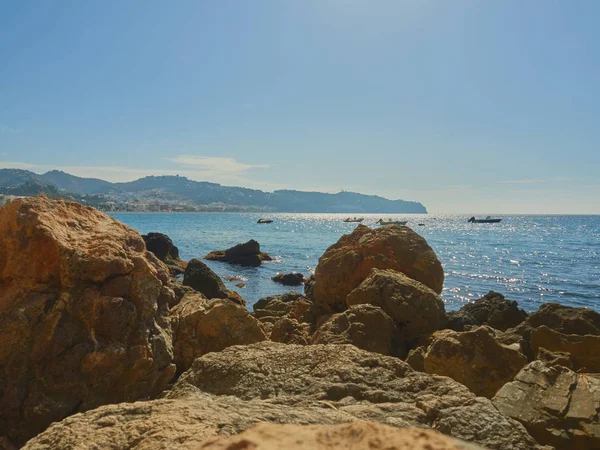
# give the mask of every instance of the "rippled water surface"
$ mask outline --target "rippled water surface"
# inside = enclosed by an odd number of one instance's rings
[[[600,310],[600,216],[504,216],[500,224],[467,224],[468,216],[446,215],[393,215],[394,220],[409,220],[407,225],[426,238],[442,262],[445,272],[445,286],[442,296],[448,309],[457,309],[464,303],[475,299],[492,289],[518,301],[525,310],[534,310],[543,302],[554,301],[574,306],[585,306]],[[265,214],[222,214],[216,213],[186,214],[114,213],[116,218],[143,233],[155,231],[169,235],[180,250],[182,259],[205,256],[209,251],[227,248],[250,239],[256,239],[261,245],[261,249],[276,257],[276,261],[257,268],[245,268],[217,262],[207,262],[221,277],[237,275],[244,278],[247,288],[236,288],[233,282],[226,282],[229,288],[237,291],[251,304],[262,297],[292,290],[272,282],[269,278],[278,272],[298,271],[308,274],[313,272],[322,253],[341,236],[352,231],[357,224],[341,222],[348,215],[326,214],[269,214],[274,223],[261,225],[255,222]],[[380,215],[365,215],[364,225],[374,226]]]

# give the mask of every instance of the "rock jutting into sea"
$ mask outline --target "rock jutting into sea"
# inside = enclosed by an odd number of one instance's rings
[[[440,297],[444,276],[440,261],[424,239],[407,228],[393,225],[372,229],[362,225],[327,249],[312,276],[304,281],[304,293],[294,292],[262,298],[249,313],[240,297],[226,289],[221,279],[198,259],[188,262],[182,282],[170,276],[169,260],[179,260],[173,243],[166,235],[147,235],[145,241],[136,231],[94,209],[71,202],[38,197],[14,200],[0,212],[0,448],[38,450],[65,448],[167,448],[171,449],[222,448],[394,448],[532,450],[600,449],[600,361],[600,313],[548,303],[528,315],[515,302],[493,292],[455,312],[447,313]],[[259,265],[263,258],[257,241],[219,253],[230,262]]]
[[[262,262],[274,260],[268,254],[260,251],[260,245],[256,240],[251,240],[243,244],[239,244],[226,250],[218,251],[213,251],[204,257],[208,260],[226,262],[232,264],[254,267],[260,266]]]

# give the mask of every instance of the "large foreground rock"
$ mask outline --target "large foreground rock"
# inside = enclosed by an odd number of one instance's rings
[[[167,285],[169,278],[166,267],[151,253],[147,251],[143,240],[137,232],[101,212],[72,202],[37,197],[17,200],[0,209],[0,432],[19,444],[43,430],[51,423],[74,413],[109,403],[130,401],[155,395],[164,389],[175,372],[169,324],[167,318],[168,304],[174,303],[174,293]]]
[[[386,355],[404,356],[404,350],[398,345],[399,337],[398,330],[394,322],[381,308],[367,304],[353,306],[344,312],[333,315],[329,320],[319,327],[312,338],[312,344],[351,344],[361,349]]]
[[[371,304],[379,307],[391,317],[399,329],[401,340],[399,344],[405,347],[403,353],[422,335],[444,328],[447,320],[443,302],[436,293],[421,283],[410,278],[402,273],[392,270],[385,270],[373,269],[367,278],[354,290],[348,296],[345,303],[349,306],[363,304]]]
[[[188,369],[196,358],[210,352],[218,352],[232,345],[249,344],[266,340],[265,332],[257,319],[250,315],[245,308],[225,299],[216,299],[208,300],[199,294],[187,294],[178,305],[171,309],[170,314],[172,322],[175,360],[178,372],[182,372]]]
[[[399,429],[372,422],[359,421],[348,424],[334,425],[291,425],[257,424],[241,434],[227,438],[221,438],[209,439],[202,444],[202,449],[209,450],[225,450],[246,449],[269,450],[291,449],[304,450],[399,450],[403,449],[420,450],[450,450],[483,449],[477,446],[446,437],[438,433],[426,430],[413,428]]]
[[[246,303],[238,293],[228,290],[218,275],[205,264],[201,261],[197,259],[193,259],[188,262],[184,275],[183,285],[188,286],[201,293],[206,297],[210,299],[214,298],[229,299],[238,304],[245,305]]]
[[[310,293],[317,303],[334,311],[343,311],[346,307],[346,298],[350,292],[357,288],[370,273],[373,268],[396,270],[423,284],[439,294],[442,290],[444,277],[443,269],[434,252],[424,239],[408,227],[388,226],[372,229],[360,224],[351,234],[343,236],[337,243],[328,248],[321,258],[315,272],[315,282]]]
[[[303,346],[264,342],[247,346],[235,346],[218,353],[210,353],[194,361],[191,369],[182,375],[172,390],[167,393],[167,398],[184,398],[199,392],[222,396],[234,396],[247,401],[262,399],[266,405],[291,406],[304,408],[308,405],[330,406],[336,411],[359,419],[372,420],[399,427],[414,426],[432,428],[457,438],[473,442],[491,449],[537,449],[535,442],[516,421],[503,417],[486,398],[478,398],[465,387],[449,378],[414,371],[405,363],[398,359],[364,351],[349,345],[319,345]]]
[[[460,308],[460,310],[448,313],[449,322],[448,327],[456,331],[464,331],[465,326],[473,326],[488,325],[493,328],[504,331],[517,326],[527,318],[527,314],[524,310],[519,309],[516,301],[506,300],[503,295],[493,291],[491,291],[481,298]]]
[[[424,356],[424,367],[426,372],[448,376],[463,384],[477,394],[490,398],[506,383],[512,380],[515,375],[527,364],[527,359],[519,350],[518,345],[503,345],[499,340],[499,332],[487,326],[483,326],[467,332],[458,332],[446,330],[435,333],[432,337],[432,342]]]
[[[251,240],[243,244],[239,244],[226,250],[210,252],[204,259],[225,262],[232,264],[255,267],[260,266],[263,261],[272,261],[272,258],[266,253],[260,251],[260,245],[256,240]]]
[[[565,367],[547,367],[540,361],[535,361],[525,367],[516,377],[514,381],[505,385],[493,399],[493,402],[503,414],[519,420],[539,442],[554,446],[559,450],[579,450],[600,448],[600,423],[598,417],[600,410],[600,378],[596,375],[578,374]]]

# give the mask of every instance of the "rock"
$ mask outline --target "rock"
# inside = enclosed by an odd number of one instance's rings
[[[314,424],[332,424],[355,420],[352,416],[321,405],[302,407],[293,407],[268,403],[258,400],[244,401],[234,397],[226,396],[217,397],[195,393],[185,398],[170,400],[159,400],[103,406],[97,409],[72,416],[51,426],[45,431],[28,442],[22,450],[83,449],[125,449],[148,450],[160,449],[179,450],[197,450],[207,438],[218,436],[228,436],[242,432],[252,425],[259,422]]]
[[[239,288],[245,288],[246,286],[246,284],[244,283],[237,283],[235,286]]]
[[[179,303],[184,296],[188,294],[192,294],[198,292],[189,286],[185,286],[180,282],[176,280],[174,282],[172,279],[171,287],[175,295],[175,303],[168,305],[172,307]]]
[[[315,281],[312,294],[317,304],[330,308],[334,312],[343,311],[346,307],[346,297],[365,280],[373,268],[382,269],[391,269],[403,273],[410,278],[420,282],[438,294],[442,291],[444,275],[442,266],[434,252],[424,239],[408,227],[388,226],[373,229],[360,224],[351,234],[343,236],[337,243],[328,248],[320,259],[315,272]]]
[[[547,367],[542,361],[534,361],[522,369],[513,381],[503,386],[493,399],[493,403],[505,415],[516,419],[523,423],[530,433],[541,443],[554,446],[558,450],[579,450],[600,448],[600,423],[597,418],[600,407],[600,379],[598,375],[578,374],[565,367]]]
[[[429,347],[424,357],[424,367],[426,372],[450,377],[471,389],[475,394],[490,398],[506,383],[512,380],[515,376],[527,362],[526,358],[519,350],[517,346],[508,346],[499,344],[497,336],[501,333],[487,326],[481,326],[471,331],[459,332],[444,330],[434,334],[432,343]]]
[[[353,306],[343,313],[335,314],[326,322],[317,329],[312,339],[312,344],[351,344],[361,349],[386,355],[392,355],[396,356],[398,352],[403,353],[403,349],[399,348],[397,344],[398,338],[398,331],[393,321],[381,308],[366,304]]]
[[[142,236],[146,245],[147,250],[153,253],[158,259],[166,264],[173,274],[180,274],[184,272],[186,265],[186,263],[180,259],[178,249],[167,235],[153,232]]]
[[[483,449],[479,447],[452,439],[432,431],[414,428],[400,429],[372,422],[358,421],[352,423],[336,425],[329,425],[257,424],[240,434],[227,438],[215,438],[205,441],[200,448],[207,450],[234,450],[239,449],[275,450],[284,449],[311,450],[340,450],[344,449],[363,450],[386,450],[401,449],[424,450],[436,450]]]
[[[527,320],[527,324],[534,328],[544,325],[551,329],[565,334],[592,335],[600,335],[600,313],[587,308],[575,308],[562,305],[555,303],[547,303],[540,306],[539,310],[531,314]]]
[[[532,330],[530,337],[530,344],[533,354],[539,355],[541,348],[554,352],[558,352],[564,355],[562,359],[565,359],[571,363],[571,367],[577,372],[600,373],[600,336],[596,335],[587,335],[565,334],[551,329],[544,325]]]
[[[263,261],[272,261],[273,259],[266,253],[260,252],[260,245],[256,240],[251,240],[243,244],[239,244],[233,247],[223,251],[214,251],[209,253],[204,259],[210,260],[219,261],[246,266],[256,267],[260,266]]]
[[[109,403],[129,401],[156,395],[165,388],[175,372],[169,323],[167,317],[168,305],[175,302],[166,267],[150,252],[137,232],[105,214],[76,203],[39,197],[17,199],[0,210],[0,348],[0,431],[19,445],[43,430],[51,423],[72,414]]]
[[[288,286],[298,286],[302,285],[305,281],[304,275],[300,273],[293,272],[286,274],[279,274],[279,273],[271,278],[275,282]]]
[[[490,290],[488,294],[479,299],[460,308],[460,310],[448,313],[449,323],[449,328],[458,331],[464,331],[465,325],[471,325],[475,326],[484,325],[488,325],[493,328],[504,331],[520,324],[527,318],[527,314],[524,310],[519,309],[516,301],[506,300],[503,295]]]
[[[424,361],[426,350],[424,347],[418,347],[410,351],[405,361],[415,370],[421,372],[425,372],[425,365]]]
[[[275,322],[271,328],[269,337],[271,341],[291,344],[308,345],[310,337],[311,330],[309,325],[305,323],[301,323],[294,319],[287,317],[283,317]]]
[[[523,347],[526,355],[531,362],[536,356],[537,350],[531,347],[531,333],[537,328],[544,326],[559,333],[566,335],[575,335],[582,336],[587,335],[596,336],[600,336],[600,314],[592,310],[585,308],[576,308],[565,306],[555,303],[547,303],[540,306],[539,310],[529,315],[526,321],[511,329],[507,330],[507,334],[518,335],[522,337],[524,342]],[[537,347],[542,346],[551,351],[564,351],[559,348],[552,348],[550,342],[540,343],[538,339]],[[559,342],[555,338],[554,342]],[[588,342],[596,341],[592,339]]]
[[[400,354],[404,355],[414,342],[423,334],[429,333],[444,328],[446,323],[446,316],[443,302],[436,293],[422,284],[408,277],[402,273],[391,270],[385,270],[373,269],[367,278],[354,290],[348,295],[346,302],[348,306],[363,304],[371,304],[379,307],[391,317],[399,329],[401,341],[397,344],[406,348]]]
[[[543,362],[547,367],[558,366],[563,366],[573,370],[573,364],[570,353],[558,352],[552,352],[540,346],[537,353],[537,359]]]
[[[253,305],[254,314],[259,320],[264,321],[274,322],[283,317],[288,317],[296,320],[301,323],[307,323],[313,325],[316,323],[316,316],[313,310],[313,303],[301,294],[297,292],[292,292],[284,294],[262,298]]]
[[[312,293],[315,281],[315,277],[316,276],[312,275],[306,279],[304,283],[304,295],[312,301],[314,301],[314,299]]]
[[[188,263],[184,276],[183,285],[188,286],[201,293],[206,297],[210,299],[215,298],[229,299],[238,304],[245,306],[247,304],[238,293],[226,289],[222,281],[217,274],[201,261],[197,259],[191,259]]]
[[[256,343],[267,339],[264,331],[259,322],[243,307],[225,299],[218,299],[208,300],[200,294],[192,294],[184,297],[181,302],[169,312],[172,320],[175,361],[179,373],[188,369],[196,358],[210,352],[218,352],[232,345]]]
[[[262,399],[265,410],[285,406],[303,409],[314,405],[327,406],[335,412],[355,419],[372,420],[398,427],[413,426],[436,429],[457,438],[469,441],[490,449],[532,449],[539,448],[519,423],[500,414],[488,399],[478,398],[465,387],[449,378],[414,371],[400,359],[363,351],[351,345],[314,345],[306,346],[263,342],[246,346],[234,346],[217,353],[209,353],[195,360],[191,368],[181,376],[175,385],[165,396],[171,399],[183,399],[198,392],[221,396],[232,396],[250,402]]]

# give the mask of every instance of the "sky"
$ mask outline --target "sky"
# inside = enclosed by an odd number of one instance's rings
[[[596,0],[560,1],[550,0],[301,0],[178,0],[173,2],[150,0],[34,0],[0,0],[0,168],[22,168],[40,172],[58,168],[74,174],[124,182],[148,175],[179,174],[195,180],[270,190],[283,188],[332,192],[344,190],[422,202],[431,213],[600,213],[600,3]]]

